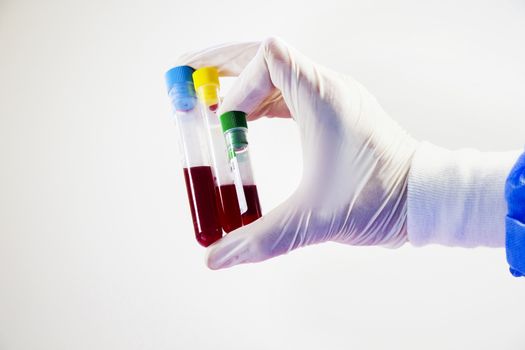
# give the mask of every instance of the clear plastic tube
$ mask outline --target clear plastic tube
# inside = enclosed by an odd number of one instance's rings
[[[242,224],[246,225],[261,217],[262,213],[256,184],[252,169],[248,140],[248,132],[245,113],[238,111],[223,113],[220,118],[230,161],[230,166],[234,175],[234,181],[238,191],[242,190],[245,202],[246,209],[242,214]]]
[[[216,194],[218,202],[218,210],[220,214],[222,228],[225,232],[229,232],[243,225],[241,214],[247,211],[246,202],[244,198],[244,193],[241,185],[241,192],[235,185],[234,177],[230,167],[226,145],[220,122],[217,113],[220,103],[219,92],[220,86],[217,69],[214,67],[205,67],[197,70],[193,73],[193,77],[198,98],[201,103],[203,115],[207,125],[208,139],[212,164],[216,185]]]
[[[179,135],[179,147],[181,155],[188,199],[193,222],[196,239],[202,246],[208,246],[222,237],[220,217],[217,207],[216,189],[209,153],[206,130],[206,124],[197,101],[192,79],[193,68],[186,66],[178,66],[166,72],[166,79],[168,87],[168,93],[172,103],[174,115]]]

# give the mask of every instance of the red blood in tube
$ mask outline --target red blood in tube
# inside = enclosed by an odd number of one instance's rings
[[[201,245],[206,247],[213,243],[222,237],[222,233],[219,213],[217,207],[217,203],[214,180],[211,167],[207,166],[196,166],[198,167],[184,168],[184,175],[190,207],[196,238]]]
[[[222,203],[222,208],[227,208],[222,211],[221,219],[222,225],[225,232],[229,232],[241,226],[247,225],[252,222],[261,217],[261,209],[256,185],[247,185],[243,186],[247,205],[247,211],[240,216],[240,211],[235,187],[232,183],[228,185],[224,185],[220,187],[220,191]]]
[[[256,185],[246,185],[243,186],[247,204],[248,208],[246,212],[242,214],[242,222],[243,226],[247,225],[256,220],[262,216],[261,208],[260,204]]]
[[[242,226],[242,220],[239,207],[236,190],[234,184],[228,184],[216,188],[217,194],[218,206],[220,214],[222,227],[225,232],[228,233]]]
[[[217,195],[219,203],[218,206],[221,213],[221,218],[222,228],[225,232],[229,232],[253,222],[262,216],[261,209],[261,205],[259,202],[259,196],[257,192],[257,186],[253,185],[249,185],[243,186],[244,190],[244,194],[248,208],[241,216],[240,214],[239,203],[237,199],[237,193],[235,190],[235,185],[224,185],[217,191]]]

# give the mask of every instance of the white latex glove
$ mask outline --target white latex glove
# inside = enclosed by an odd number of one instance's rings
[[[381,245],[393,247],[402,245],[407,239],[407,180],[412,157],[418,144],[387,115],[373,96],[361,85],[350,77],[335,72],[316,64],[280,40],[272,38],[262,42],[224,45],[183,56],[177,62],[197,68],[205,66],[217,66],[222,76],[238,76],[238,80],[224,99],[220,112],[235,110],[247,112],[250,120],[265,116],[292,117],[299,127],[303,154],[303,178],[298,188],[290,198],[255,222],[230,233],[208,248],[207,263],[210,268],[219,269],[242,263],[262,261],[288,252],[299,247],[329,241],[355,245]]]

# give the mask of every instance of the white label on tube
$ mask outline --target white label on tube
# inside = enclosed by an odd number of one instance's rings
[[[234,182],[238,200],[240,210],[241,214],[244,214],[247,210],[248,209],[245,195],[241,176],[239,166],[237,161],[237,157],[232,157],[230,163],[231,163],[232,171],[234,175]]]

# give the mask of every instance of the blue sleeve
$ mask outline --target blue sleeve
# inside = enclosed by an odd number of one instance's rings
[[[511,171],[507,179],[505,189],[505,195],[508,207],[508,211],[506,219],[506,248],[507,260],[509,264],[511,273],[516,277],[525,276],[525,153],[523,153]]]

